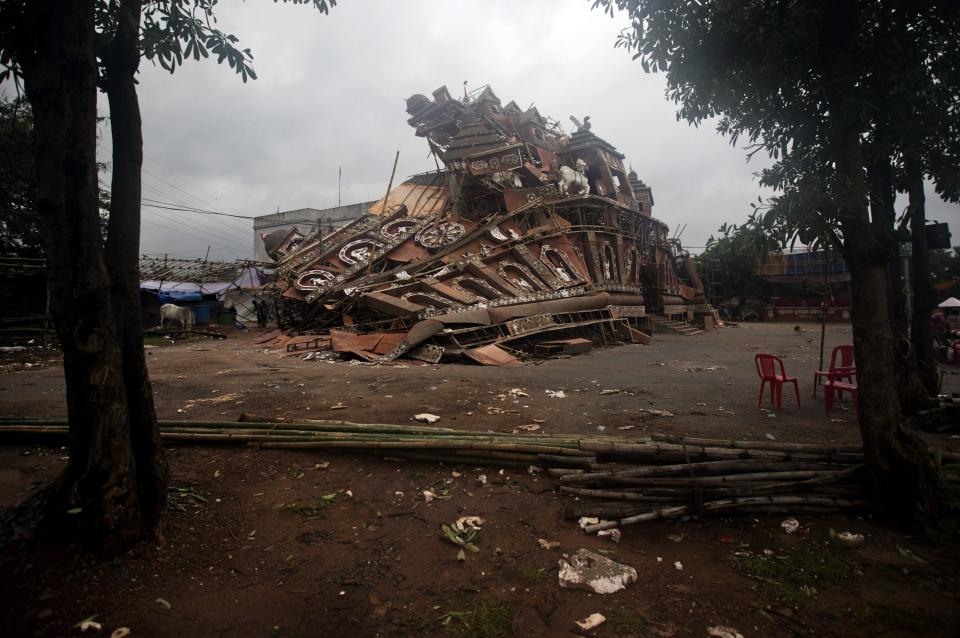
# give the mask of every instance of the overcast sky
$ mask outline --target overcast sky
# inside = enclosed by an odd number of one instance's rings
[[[504,104],[513,98],[523,109],[532,103],[571,130],[569,115],[591,115],[592,131],[617,146],[655,195],[654,215],[676,229],[685,226],[681,239],[695,251],[724,222],[742,223],[761,190],[752,175],[763,167],[765,157],[747,163],[743,149],[732,147],[709,126],[696,129],[675,120],[674,107],[664,97],[664,76],[646,74],[627,52],[613,47],[624,20],[590,10],[589,0],[538,0],[432,1],[342,0],[326,17],[311,8],[277,5],[267,0],[229,1],[218,5],[219,25],[252,49],[258,80],[245,84],[228,68],[209,60],[189,63],[172,75],[146,62],[142,65],[139,86],[144,130],[144,197],[244,215],[259,215],[305,207],[324,208],[337,205],[337,167],[342,167],[342,203],[379,199],[385,192],[395,151],[399,150],[398,180],[435,167],[425,142],[407,125],[404,100],[413,93],[428,94],[445,83],[453,95],[462,95],[464,81],[473,89],[489,83]],[[212,260],[252,256],[253,234],[250,221],[145,208],[141,251],[203,257],[209,244]],[[929,217],[957,222],[959,209],[930,198]],[[103,139],[102,151],[109,154],[109,139]]]

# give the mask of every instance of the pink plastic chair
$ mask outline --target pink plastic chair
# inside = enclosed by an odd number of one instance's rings
[[[770,389],[771,403],[779,410],[782,405],[782,384],[791,382],[794,386],[799,410],[800,406],[798,379],[794,377],[788,377],[785,372],[783,361],[778,357],[768,354],[757,354],[754,359],[761,382],[760,390],[757,407],[761,406],[766,383],[770,382]],[[779,365],[779,375],[775,368]]]
[[[854,350],[852,345],[842,345],[834,348],[831,355],[831,362],[829,370],[815,371],[813,394],[816,398],[817,387],[821,378],[825,378],[828,384],[833,381],[846,380],[852,384],[855,372],[854,361]],[[841,359],[838,364],[838,354]]]

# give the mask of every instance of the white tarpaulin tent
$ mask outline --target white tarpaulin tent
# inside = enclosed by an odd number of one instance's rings
[[[938,305],[939,308],[960,308],[960,301],[955,297],[950,297]]]

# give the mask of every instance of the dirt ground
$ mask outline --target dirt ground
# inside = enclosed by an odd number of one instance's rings
[[[650,523],[624,528],[620,545],[583,534],[563,516],[564,504],[552,479],[523,470],[419,463],[330,453],[180,445],[169,450],[173,479],[165,545],[144,544],[119,557],[105,561],[68,546],[6,548],[0,556],[0,636],[79,636],[75,623],[96,613],[105,635],[124,625],[136,636],[379,636],[560,636],[574,633],[573,622],[597,611],[608,618],[591,636],[707,636],[707,628],[726,624],[745,636],[802,635],[841,636],[960,635],[958,555],[952,546],[902,534],[873,520],[852,516],[801,516],[802,533],[788,535],[779,526],[784,516],[742,516]],[[539,418],[545,432],[630,435],[656,432],[739,439],[848,443],[858,441],[857,426],[849,409],[825,415],[821,393],[812,398],[813,372],[818,368],[819,326],[746,324],[693,337],[657,335],[653,344],[624,346],[513,368],[403,363],[391,366],[304,360],[256,345],[256,335],[177,343],[147,349],[161,419],[234,420],[241,414],[404,424],[420,411],[439,415],[441,427],[506,431]],[[64,390],[57,357],[32,354],[0,359],[0,416],[65,416]],[[639,581],[624,591],[603,596],[558,587],[557,559],[584,546],[637,568]],[[65,459],[63,448],[0,444],[0,507],[9,507],[55,476]],[[756,352],[777,353],[800,382],[800,408],[787,388],[782,409],[757,408],[758,381],[752,358]],[[459,563],[456,548],[440,541],[440,526],[467,514],[486,518],[478,552]],[[864,544],[848,549],[830,538],[830,530],[864,533]],[[827,326],[827,348],[850,341],[849,327]],[[447,491],[449,499],[425,503],[421,491],[432,486]],[[960,391],[960,375],[945,369],[944,391]],[[559,550],[541,550],[538,539],[560,542]],[[960,449],[960,442],[942,436],[938,443]],[[564,390],[565,398],[554,398],[545,391]],[[666,410],[674,416],[651,415],[649,409]]]

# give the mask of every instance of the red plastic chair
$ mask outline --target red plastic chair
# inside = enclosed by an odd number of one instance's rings
[[[815,372],[813,394],[816,398],[817,387],[821,378],[825,378],[827,383],[834,381],[845,380],[852,383],[855,372],[854,361],[854,350],[852,345],[842,345],[834,348],[831,355],[831,362],[829,370],[820,370]],[[840,360],[838,365],[838,356],[839,354]]]
[[[761,382],[760,390],[757,407],[761,406],[766,383],[770,382],[771,403],[779,410],[782,405],[782,384],[787,383],[793,383],[799,410],[800,404],[798,379],[794,377],[788,377],[785,372],[783,361],[778,357],[768,354],[757,354],[754,359]],[[776,369],[777,364],[779,368],[779,375]]]
[[[838,396],[843,392],[847,392],[851,395],[855,408],[857,405],[857,385],[850,383],[846,383],[830,379],[824,386],[825,390],[825,404],[827,417],[829,415],[833,407],[835,392]]]

